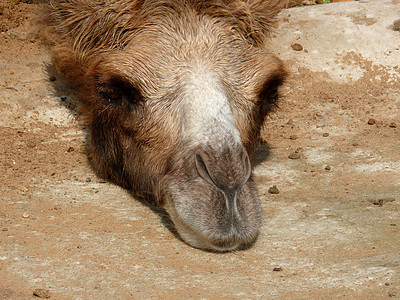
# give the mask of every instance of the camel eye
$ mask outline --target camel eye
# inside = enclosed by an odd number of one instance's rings
[[[267,102],[272,104],[277,101],[277,100],[279,96],[278,90],[280,83],[278,82],[273,81],[271,82],[270,82],[265,86],[263,91],[260,94],[260,98],[263,100],[261,101]]]
[[[139,103],[142,99],[140,92],[134,87],[129,83],[125,81],[118,78],[113,78],[102,83],[98,84],[96,88],[101,100],[105,105],[113,107],[117,109],[121,109],[127,112]]]
[[[267,101],[275,102],[278,98],[278,89],[276,88],[272,88],[274,89],[265,92],[264,96]]]
[[[115,103],[121,102],[122,98],[122,93],[120,90],[116,89],[110,89],[112,90],[102,91],[101,92],[102,96],[111,104],[117,104]]]

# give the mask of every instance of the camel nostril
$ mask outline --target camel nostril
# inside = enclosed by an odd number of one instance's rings
[[[244,175],[244,183],[246,183],[249,179],[251,175],[252,169],[251,171],[251,166],[250,159],[246,151],[243,152],[243,157]]]
[[[196,152],[195,157],[195,162],[196,168],[201,178],[202,178],[207,182],[213,185],[215,185],[215,182],[213,181],[205,163],[200,153],[198,152]]]
[[[195,165],[199,176],[208,183],[217,187],[225,193],[231,191],[235,191],[246,184],[250,177],[252,171],[249,157],[245,148],[241,145],[234,145],[220,150],[213,149],[212,147],[207,148],[207,150],[202,148],[197,150],[195,154]]]

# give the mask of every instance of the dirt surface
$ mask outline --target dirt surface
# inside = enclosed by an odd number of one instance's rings
[[[355,1],[290,9],[282,13],[282,21],[272,40],[274,51],[285,60],[292,75],[283,90],[284,96],[279,109],[266,122],[263,135],[265,143],[257,150],[254,170],[262,203],[264,220],[258,241],[248,250],[222,254],[205,252],[186,245],[164,226],[161,215],[136,199],[126,191],[97,177],[86,154],[86,128],[75,113],[76,95],[52,70],[48,51],[35,36],[37,28],[30,21],[37,13],[42,1],[2,1],[0,15],[0,108],[2,113],[0,128],[0,299],[27,299],[40,296],[58,299],[141,298],[201,298],[222,299],[245,298],[322,299],[344,298],[371,299],[400,298],[400,49],[400,33],[395,25],[400,16],[398,0]],[[12,16],[6,11],[10,7],[18,8]]]

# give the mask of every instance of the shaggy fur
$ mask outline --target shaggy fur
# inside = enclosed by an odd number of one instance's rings
[[[211,1],[183,0],[62,0],[51,2],[51,24],[58,36],[53,52],[54,64],[80,92],[84,112],[91,127],[91,138],[95,164],[110,180],[136,192],[152,198],[167,209],[179,232],[186,241],[196,247],[218,250],[230,250],[255,239],[260,224],[260,209],[248,161],[253,151],[266,115],[276,103],[278,88],[284,80],[286,73],[280,60],[270,54],[265,44],[267,35],[283,2],[278,0],[215,0]],[[227,98],[234,123],[232,130],[240,136],[239,142],[224,131],[212,133],[211,143],[185,138],[184,109],[190,95],[186,95],[188,80],[200,67],[213,76],[222,96]],[[223,126],[216,121],[211,127],[217,131]]]

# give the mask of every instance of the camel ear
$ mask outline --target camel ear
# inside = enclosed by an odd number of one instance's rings
[[[68,42],[71,46],[72,50],[79,54],[82,57],[88,53],[96,50],[109,49],[120,47],[121,37],[129,26],[131,20],[128,16],[133,17],[137,10],[142,4],[143,0],[119,1],[73,0],[50,0],[50,5],[48,11],[48,22],[61,39],[59,42]]]
[[[255,26],[258,26],[264,30],[268,30],[274,25],[276,21],[276,17],[281,10],[284,6],[286,1],[278,0],[251,0],[244,3],[248,6],[248,12],[249,18],[251,18]]]
[[[264,43],[266,37],[274,26],[276,22],[276,18],[278,14],[285,5],[287,1],[283,0],[227,0],[217,1],[203,1],[208,4],[208,9],[207,13],[217,17],[223,17],[232,27],[232,29],[236,30],[242,34],[254,45],[259,45]]]

